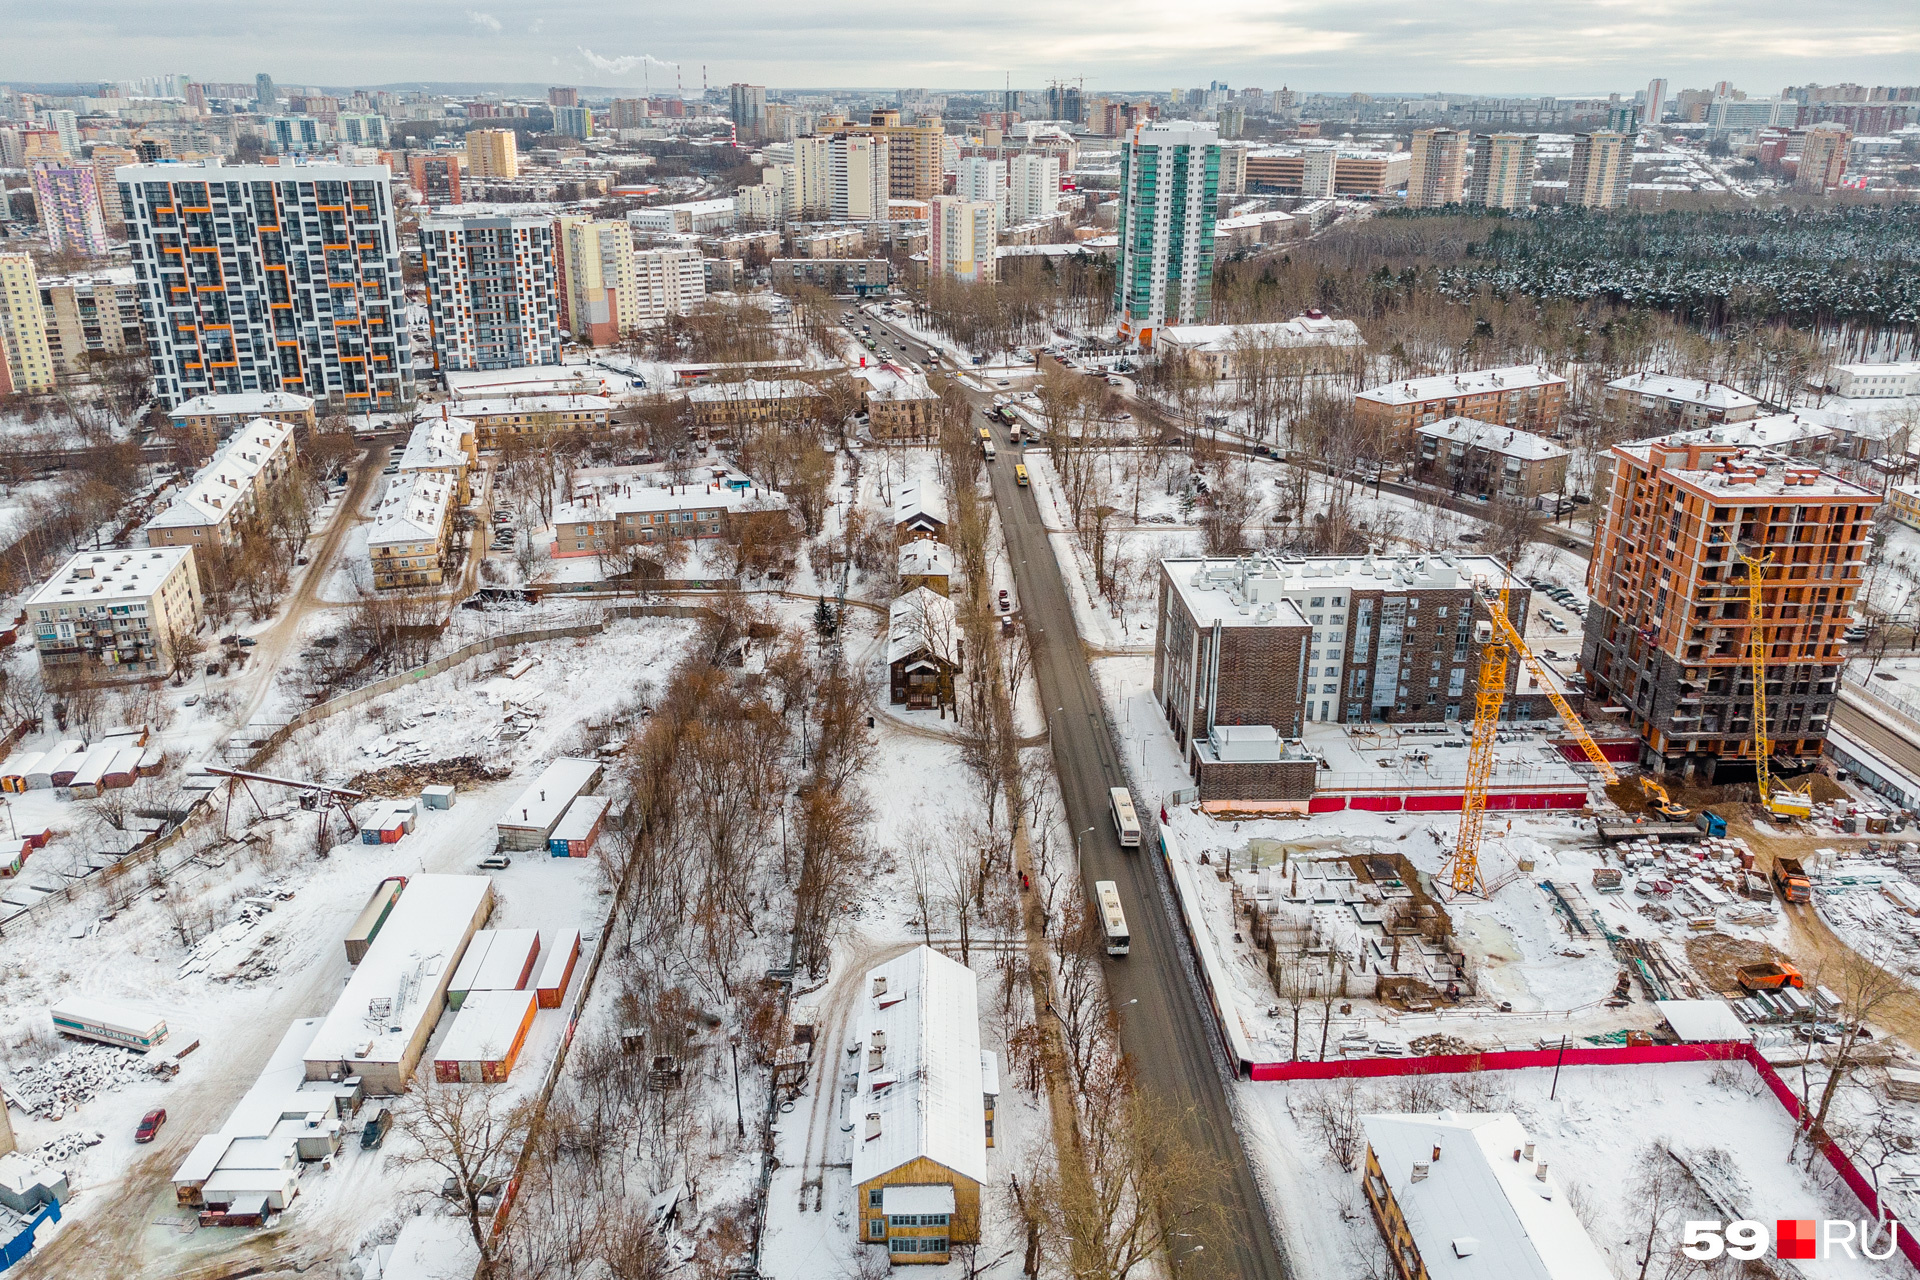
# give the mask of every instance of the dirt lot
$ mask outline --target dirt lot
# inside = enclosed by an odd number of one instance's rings
[[[1764,941],[1740,939],[1716,932],[1702,936],[1689,938],[1686,943],[1686,953],[1690,964],[1714,990],[1725,993],[1741,990],[1736,971],[1745,966],[1773,961],[1791,961],[1789,957]]]

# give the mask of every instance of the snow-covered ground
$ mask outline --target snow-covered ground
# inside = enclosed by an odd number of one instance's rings
[[[1331,1154],[1328,1133],[1346,1119],[1378,1112],[1512,1112],[1521,1122],[1595,1244],[1621,1277],[1637,1276],[1648,1233],[1647,1199],[1635,1179],[1642,1160],[1670,1163],[1669,1148],[1753,1220],[1862,1218],[1865,1211],[1820,1161],[1813,1173],[1789,1158],[1795,1130],[1785,1111],[1749,1066],[1736,1063],[1563,1068],[1518,1070],[1352,1082],[1244,1083],[1236,1087],[1241,1126],[1266,1185],[1266,1198],[1300,1280],[1338,1280],[1379,1273],[1384,1252],[1355,1167],[1345,1167]],[[1656,1253],[1671,1256],[1680,1242],[1683,1221],[1726,1216],[1690,1178],[1673,1209],[1655,1233]],[[1897,1265],[1823,1253],[1819,1263],[1803,1264],[1804,1275],[1841,1278],[1882,1275]],[[1657,1265],[1652,1274],[1676,1274]]]

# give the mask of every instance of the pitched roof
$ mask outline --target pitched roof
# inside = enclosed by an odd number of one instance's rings
[[[470,461],[464,442],[473,439],[473,423],[462,417],[426,418],[414,427],[397,465],[402,472],[420,470],[452,468],[458,470],[468,465]]]
[[[258,475],[287,443],[294,429],[289,423],[258,417],[237,430],[163,511],[147,522],[145,529],[213,525],[231,517],[237,503],[249,497]]]
[[[368,533],[369,546],[401,542],[430,540],[436,538],[452,494],[451,484],[443,473],[418,471],[397,476],[378,506]]]
[[[953,569],[953,557],[950,547],[929,538],[917,538],[903,545],[900,550],[898,572],[901,577],[916,576],[951,576]]]
[[[1537,1177],[1546,1154],[1536,1150],[1534,1161],[1523,1156],[1531,1140],[1512,1113],[1440,1113],[1434,1114],[1378,1114],[1361,1117],[1367,1141],[1402,1211],[1430,1280],[1612,1280],[1613,1272],[1576,1217],[1564,1188],[1552,1175]],[[1427,1164],[1426,1176],[1414,1181],[1414,1164]],[[1436,1146],[1442,1157],[1431,1159]]]
[[[1568,450],[1536,434],[1461,416],[1454,416],[1417,429],[1416,434],[1484,449],[1501,456],[1540,461],[1569,456]]]
[[[852,1182],[858,1186],[922,1156],[978,1183],[987,1179],[983,1083],[979,1047],[977,985],[972,971],[924,945],[868,971],[860,1019],[860,1071],[857,1091],[847,1104],[853,1122]],[[884,994],[872,994],[884,978]],[[877,1133],[869,1119],[878,1115]]]
[[[888,665],[925,651],[947,662],[956,662],[955,641],[958,635],[957,609],[951,600],[923,586],[897,597],[889,607],[889,630],[887,660]]]
[[[1758,406],[1757,400],[1723,384],[1705,380],[1650,373],[1643,373],[1612,380],[1607,388],[1699,405],[1709,408],[1730,409]]]
[[[1485,394],[1539,386],[1564,385],[1566,380],[1538,366],[1521,365],[1411,379],[1366,389],[1357,394],[1357,398],[1382,403],[1398,405],[1419,403],[1430,400]]]

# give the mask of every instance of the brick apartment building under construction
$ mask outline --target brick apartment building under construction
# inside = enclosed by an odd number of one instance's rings
[[[1744,781],[1752,776],[1754,747],[1748,583],[1742,553],[1767,560],[1761,576],[1767,651],[1766,696],[1774,759],[1787,770],[1808,766],[1819,755],[1845,660],[1843,633],[1862,583],[1870,522],[1881,495],[1798,459],[1689,435],[1614,446],[1612,485],[1589,570],[1590,607],[1581,657],[1592,707],[1620,706],[1642,741],[1642,761],[1662,772],[1704,776],[1709,781]]]

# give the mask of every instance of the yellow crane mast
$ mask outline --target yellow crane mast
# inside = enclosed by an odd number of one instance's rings
[[[1460,828],[1453,853],[1446,869],[1446,885],[1455,895],[1485,892],[1479,864],[1488,786],[1492,771],[1499,716],[1506,694],[1505,682],[1510,655],[1517,654],[1549,698],[1564,723],[1609,786],[1620,778],[1576,713],[1558,692],[1508,614],[1509,585],[1503,582],[1496,593],[1483,578],[1476,581],[1474,590],[1487,607],[1491,621],[1478,627],[1482,655]]]
[[[1765,670],[1768,648],[1764,620],[1763,579],[1767,558],[1757,558],[1741,552],[1741,560],[1746,565],[1749,609],[1749,659],[1753,684],[1753,730],[1757,789],[1762,806],[1776,816],[1803,818],[1810,816],[1812,801],[1809,785],[1800,789],[1774,784],[1771,775],[1772,744],[1769,731],[1765,689]]]

